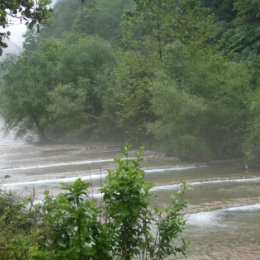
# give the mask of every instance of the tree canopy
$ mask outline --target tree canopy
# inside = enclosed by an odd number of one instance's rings
[[[43,28],[38,38],[32,33],[28,33],[25,42],[25,51],[18,57],[7,60],[3,65],[4,73],[0,91],[1,110],[9,128],[14,128],[23,135],[29,130],[34,130],[44,138],[54,140],[107,139],[120,142],[124,140],[137,144],[146,144],[186,160],[198,160],[242,158],[257,162],[259,147],[257,103],[256,98],[259,94],[260,83],[259,76],[259,1],[252,0],[212,1],[201,0],[187,1],[152,0],[136,1],[119,0],[109,1],[104,0],[88,1],[83,6],[81,1],[62,0],[56,5],[49,25]]]

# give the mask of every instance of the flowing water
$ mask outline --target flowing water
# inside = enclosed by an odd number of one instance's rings
[[[154,184],[152,191],[155,203],[168,205],[169,197],[179,189],[181,180],[186,180],[189,186],[186,196],[188,203],[185,217],[187,221],[187,227],[183,237],[191,241],[187,259],[196,259],[200,260],[207,259],[260,259],[260,171],[249,170],[245,171],[240,163],[190,164],[180,164],[176,159],[160,157],[148,151],[145,155],[144,167],[147,180]],[[12,133],[5,135],[3,129],[3,121],[0,121],[0,188],[12,190],[22,196],[34,192],[36,198],[40,199],[44,190],[48,189],[54,194],[60,190],[60,183],[70,183],[79,177],[93,184],[93,197],[101,197],[98,188],[104,183],[107,170],[116,167],[113,158],[119,154],[119,148],[115,146],[95,145],[47,145],[43,146],[27,144],[24,140],[15,138]],[[183,259],[182,256],[176,259]]]

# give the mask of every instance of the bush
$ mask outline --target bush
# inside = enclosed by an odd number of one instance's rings
[[[185,186],[179,192],[178,197],[172,197],[172,203],[166,208],[160,208],[152,207],[150,189],[153,186],[144,180],[144,172],[139,164],[142,160],[138,151],[136,159],[129,159],[127,146],[122,154],[126,157],[115,159],[119,166],[114,170],[109,171],[105,186],[100,190],[104,193],[102,203],[98,203],[90,197],[90,185],[79,179],[74,183],[69,185],[64,185],[64,191],[53,198],[46,192],[43,204],[33,206],[33,212],[25,218],[23,214],[28,214],[21,206],[17,208],[12,204],[4,209],[0,219],[0,225],[1,235],[9,234],[10,230],[4,229],[4,224],[16,228],[15,232],[18,239],[27,245],[26,258],[19,259],[38,260],[101,260],[122,260],[143,259],[160,260],[178,253],[185,255],[186,243],[180,236],[185,226],[185,222],[181,213],[185,204],[183,197]],[[16,210],[17,214],[8,219],[3,217],[10,212],[10,208]],[[24,226],[20,225],[25,219],[29,222]],[[6,260],[17,259],[11,256]],[[13,244],[7,240],[8,246]]]

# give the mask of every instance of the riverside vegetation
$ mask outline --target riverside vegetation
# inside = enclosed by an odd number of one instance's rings
[[[0,97],[0,110],[8,129],[14,129],[19,136],[33,131],[44,141],[108,140],[122,142],[126,139],[137,145],[144,144],[185,160],[196,161],[219,159],[243,158],[254,166],[259,165],[260,152],[259,25],[260,2],[255,0],[110,0],[82,1],[61,0],[54,8],[53,17],[48,26],[42,26],[40,35],[33,26],[26,36],[23,52],[18,56],[11,56],[1,64]],[[180,212],[185,205],[182,198],[183,190],[167,209],[154,209],[151,204],[150,185],[144,182],[140,161],[138,156],[136,160],[118,160],[118,168],[110,172],[106,184],[102,190],[104,197],[101,203],[92,200],[88,184],[79,180],[72,185],[64,186],[64,192],[53,198],[46,193],[42,204],[34,204],[33,200],[19,201],[10,193],[0,192],[0,249],[2,259],[118,259],[122,260],[139,259],[164,259],[169,255],[180,253],[185,254],[186,244],[180,237],[185,223]],[[0,34],[0,46],[5,47],[3,39],[5,35]],[[1,16],[0,26],[5,25],[5,16]],[[16,8],[16,1],[9,1],[11,8]],[[40,23],[29,13],[28,18]],[[31,0],[25,2],[30,10]],[[51,1],[41,0],[45,5]]]
[[[186,242],[180,237],[185,224],[182,213],[185,203],[183,196],[185,189],[185,184],[176,197],[172,197],[170,205],[166,208],[159,208],[152,205],[151,200],[151,195],[149,191],[152,186],[144,180],[144,172],[140,165],[142,159],[138,151],[136,159],[128,159],[128,147],[126,146],[123,153],[124,157],[115,159],[118,165],[116,169],[109,171],[105,184],[101,189],[104,198],[99,202],[91,199],[90,184],[78,179],[75,183],[63,186],[64,191],[52,198],[47,191],[41,204],[37,203],[31,198],[22,201],[17,199],[10,193],[0,192],[0,258],[6,260],[85,260],[90,259],[95,260],[129,260],[133,259],[152,260],[161,260],[168,256],[181,253],[185,256]]]
[[[48,26],[42,26],[40,35],[33,29],[27,33],[22,54],[18,56],[12,56],[2,64],[3,74],[0,91],[1,105],[1,112],[9,129],[15,129],[20,136],[30,131],[37,132],[43,140],[91,140],[100,139],[122,142],[126,140],[137,145],[144,144],[154,147],[184,160],[197,161],[243,158],[251,165],[259,165],[260,151],[260,103],[259,74],[260,70],[259,55],[259,22],[260,2],[253,0],[220,0],[186,0],[182,1],[160,0],[115,0],[79,1],[61,0],[54,8],[53,17]]]

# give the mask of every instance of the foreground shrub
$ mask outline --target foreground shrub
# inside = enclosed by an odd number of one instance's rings
[[[186,244],[180,235],[186,225],[181,212],[185,204],[183,197],[185,186],[180,190],[178,197],[173,197],[170,205],[166,208],[158,208],[151,206],[152,199],[150,191],[152,185],[146,182],[144,178],[144,172],[139,164],[142,160],[138,151],[136,159],[129,159],[127,146],[122,154],[126,157],[116,159],[118,165],[116,169],[109,171],[106,183],[101,190],[103,199],[99,202],[94,200],[90,191],[90,185],[79,179],[73,184],[63,186],[64,191],[52,198],[47,191],[42,204],[35,205],[26,210],[11,203],[1,211],[1,231],[11,237],[15,233],[17,238],[21,235],[26,244],[26,258],[5,257],[6,260],[16,259],[47,260],[122,260],[143,259],[160,260],[178,253],[185,255]],[[11,209],[16,211],[17,215],[11,214],[9,219],[5,217]],[[7,230],[3,229],[4,225],[10,225],[14,228]],[[9,241],[5,241],[9,245],[15,246]],[[26,219],[25,225],[19,225]]]

